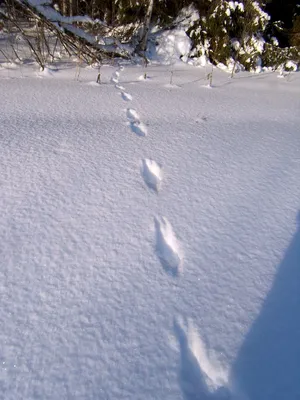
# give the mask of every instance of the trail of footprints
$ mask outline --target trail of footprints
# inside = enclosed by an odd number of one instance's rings
[[[210,360],[204,343],[193,326],[191,321],[186,324],[183,321],[175,319],[173,328],[174,336],[176,340],[180,355],[180,364],[179,379],[182,392],[187,400],[205,399],[226,400],[231,398],[226,377],[220,368],[216,368]],[[158,257],[165,272],[174,277],[178,277],[182,269],[183,257],[181,247],[172,226],[166,217],[154,217],[155,237],[155,249]],[[146,158],[141,161],[140,165],[142,178],[149,189],[155,191],[157,195],[161,188],[163,177],[162,167],[156,161]],[[138,113],[134,108],[126,108],[126,115],[131,131],[139,137],[147,137],[147,126],[142,122]],[[119,84],[120,72],[125,68],[121,68],[112,75],[111,81],[115,86],[124,101],[129,102],[133,100],[131,94],[126,92],[125,88]]]
[[[173,276],[177,276],[181,270],[182,260],[182,256],[177,238],[169,221],[164,217],[154,219],[156,247],[156,252],[163,267],[166,272]],[[163,178],[162,168],[156,161],[146,158],[141,161],[141,175],[148,188],[158,193],[160,189]],[[127,120],[131,130],[135,134],[139,137],[147,137],[147,126],[142,122],[138,113],[134,108],[127,108],[126,113]],[[119,92],[124,101],[129,102],[133,99],[130,93],[126,92],[125,88],[119,84],[120,73],[123,69],[119,67],[119,70],[115,71],[112,76],[111,81]]]

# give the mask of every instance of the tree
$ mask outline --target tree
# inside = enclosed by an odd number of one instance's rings
[[[151,19],[153,11],[154,1],[155,0],[148,0],[148,4],[147,11],[145,17],[142,33],[141,38],[140,40],[137,48],[138,52],[145,52],[147,48],[148,34],[149,34]]]

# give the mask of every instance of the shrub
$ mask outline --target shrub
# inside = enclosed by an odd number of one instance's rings
[[[257,1],[245,0],[236,1],[218,0],[214,0],[207,9],[205,15],[199,11],[199,19],[186,31],[192,40],[193,46],[191,57],[205,57],[216,65],[220,63],[227,65],[240,65],[247,70],[259,72],[263,66],[270,67],[268,66],[277,67],[291,60],[298,62],[299,58],[299,53],[296,48],[282,49],[276,46],[277,38],[270,38],[270,43],[266,43],[265,39],[263,35],[269,23],[270,17],[262,8],[261,4]],[[299,27],[300,21],[298,18],[295,23],[294,32],[294,41],[295,45],[299,43]]]

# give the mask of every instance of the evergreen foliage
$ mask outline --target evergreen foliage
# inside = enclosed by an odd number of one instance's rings
[[[214,64],[222,63],[233,68],[244,68],[248,70],[259,70],[263,66],[278,68],[278,67],[286,64],[288,60],[292,60],[299,65],[300,61],[300,5],[299,0],[269,0],[266,4],[261,0],[240,0],[236,1],[222,0],[154,0],[152,13],[152,24],[164,29],[175,28],[182,8],[187,8],[198,11],[198,18],[186,28],[186,32],[192,41],[191,57],[207,59]],[[130,41],[136,44],[138,50],[139,40],[137,35],[142,35],[146,28],[147,12],[151,0],[53,0],[53,4],[64,16],[81,15],[87,15],[94,19],[100,19],[110,30],[110,34],[120,40]],[[100,25],[92,24],[91,33],[96,35]]]

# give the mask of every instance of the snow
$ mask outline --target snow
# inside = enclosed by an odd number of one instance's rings
[[[287,61],[285,65],[285,69],[291,71],[296,72],[298,68],[297,63],[294,62],[290,60],[291,61]]]
[[[232,74],[233,73],[239,73],[240,71],[244,71],[245,67],[244,69],[243,65],[238,62],[232,58],[231,57],[228,61],[227,65],[226,65],[222,63],[218,63],[217,67],[221,70],[228,73]],[[258,69],[257,67],[257,71],[258,73]]]
[[[35,8],[43,15],[51,21],[59,22],[63,22],[69,24],[76,22],[81,22],[92,23],[96,22],[93,19],[86,15],[82,16],[83,15],[73,16],[64,16],[59,12],[59,8],[57,8],[57,5],[52,6],[52,1],[46,0],[19,0],[21,3],[28,4]]]
[[[254,75],[241,71],[234,79],[214,68],[211,90],[206,90],[208,71],[182,63],[174,66],[171,86],[169,67],[148,64],[146,81],[138,78],[145,72],[141,66],[101,66],[101,84],[95,84],[98,69],[81,68],[78,80],[74,68],[48,68],[41,72],[31,63],[9,68],[3,63],[0,69],[0,140],[1,144],[0,185],[0,296],[0,390],[5,400],[120,399],[142,399],[191,400],[198,399],[297,400],[300,395],[299,371],[300,237],[299,202],[300,195],[299,72],[292,73],[280,80],[274,73]]]
[[[233,45],[234,50],[238,51],[239,50],[241,46],[239,41],[236,39],[232,39],[231,41],[232,47]]]
[[[242,3],[236,2],[238,1],[232,2],[234,1],[230,1],[228,2],[228,6],[229,8],[225,11],[228,11],[229,9],[229,14],[226,14],[230,16],[230,10],[232,10],[233,12],[237,9],[239,9],[243,14],[244,10],[244,4]]]
[[[58,11],[58,7],[54,7],[50,5],[48,0],[18,0],[22,4],[28,4],[37,10],[39,14],[43,16],[54,25],[57,29],[62,30],[64,29],[82,39],[95,46],[97,45],[99,49],[108,52],[112,52],[119,51],[119,54],[126,54],[129,49],[128,49],[126,45],[122,45],[116,40],[113,41],[113,45],[111,38],[106,38],[99,35],[95,36],[90,34],[83,29],[71,24],[77,22],[95,24],[99,24],[106,26],[102,21],[98,19],[94,20],[87,15],[83,16],[74,16],[70,17],[64,16]]]
[[[240,11],[241,12],[243,13],[245,11],[244,6],[244,4],[242,3],[238,3],[238,6],[237,7]]]
[[[270,16],[265,12],[262,9],[259,3],[257,2],[253,2],[252,5],[256,11],[260,14],[260,19],[262,23],[266,23],[270,20]]]
[[[156,61],[162,64],[172,64],[177,62],[181,57],[184,62],[188,61],[187,60],[191,49],[191,40],[186,34],[184,29],[180,28],[176,28],[176,29],[164,31],[157,36],[158,45],[150,52],[150,56],[152,61]]]
[[[204,67],[208,65],[212,65],[204,54],[199,57],[195,57],[195,58],[189,60],[187,64],[197,66]],[[202,49],[204,50],[204,46]]]
[[[146,159],[142,160],[142,166],[141,171],[145,182],[148,186],[148,187],[153,189],[157,191],[160,189],[161,183],[163,178],[162,169],[154,160],[153,160]]]
[[[184,29],[186,31],[190,27],[197,21],[199,20],[200,16],[198,11],[193,5],[189,5],[191,6],[185,7],[180,11],[178,16],[175,21],[175,25],[180,28]]]
[[[277,46],[275,47],[279,46],[279,43],[277,38],[276,37],[272,37],[271,39],[271,43],[275,46]]]

